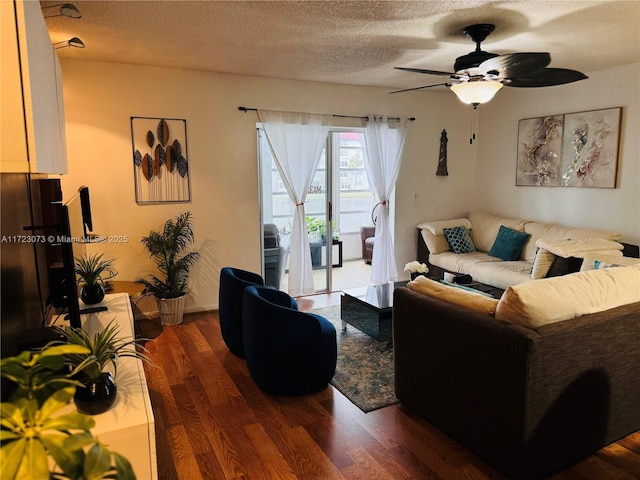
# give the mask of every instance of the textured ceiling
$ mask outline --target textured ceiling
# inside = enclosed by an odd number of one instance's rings
[[[142,64],[268,77],[346,84],[406,88],[442,82],[443,77],[396,71],[395,66],[451,71],[456,57],[471,52],[475,45],[461,33],[463,26],[475,23],[493,23],[497,28],[482,45],[484,50],[500,54],[518,52],[551,52],[551,67],[568,68],[588,73],[640,61],[640,1],[488,1],[474,0],[419,1],[170,1],[73,1],[83,18],[52,17],[46,20],[53,43],[77,36],[86,44],[86,49],[64,48],[57,51],[61,58]],[[40,2],[44,7],[61,3],[56,0]],[[44,9],[45,16],[55,12],[56,8]]]

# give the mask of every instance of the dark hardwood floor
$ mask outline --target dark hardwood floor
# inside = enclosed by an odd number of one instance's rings
[[[331,386],[316,394],[300,397],[275,397],[261,392],[250,377],[245,362],[230,353],[221,338],[217,312],[187,314],[182,325],[162,327],[147,320],[137,322],[143,335],[154,338],[146,344],[157,367],[145,366],[155,419],[158,474],[160,479],[194,480],[199,479],[302,479],[396,480],[401,479],[504,479],[500,473],[401,404],[394,405],[365,414]],[[639,431],[603,449],[567,469],[552,476],[554,480],[640,479],[640,435]],[[339,294],[304,297],[298,301],[302,310],[339,303]]]

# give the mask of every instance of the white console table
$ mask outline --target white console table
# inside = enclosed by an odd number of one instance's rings
[[[125,357],[118,360],[116,383],[118,392],[115,404],[106,412],[91,417],[97,422],[91,432],[110,449],[124,455],[131,463],[138,480],[155,480],[157,476],[157,466],[154,419],[145,376],[142,361],[135,358]],[[120,328],[119,337],[130,339],[134,338],[133,315],[128,293],[106,295],[102,303],[94,306],[106,306],[108,311],[82,315],[82,327],[91,334],[102,329],[115,319]],[[75,409],[72,403],[68,408]]]

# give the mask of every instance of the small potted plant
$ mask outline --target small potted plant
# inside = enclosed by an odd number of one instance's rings
[[[88,305],[96,304],[104,300],[105,292],[103,285],[103,276],[113,277],[118,273],[113,265],[114,259],[103,259],[103,254],[96,254],[83,257],[79,257],[75,258],[75,269],[80,281],[84,282],[80,292],[80,297],[83,302]]]
[[[53,327],[65,339],[53,342],[52,345],[63,344],[68,344],[81,346],[87,348],[87,353],[73,353],[65,354],[66,362],[75,370],[81,370],[77,378],[83,385],[76,388],[74,400],[79,412],[91,415],[101,413],[109,409],[116,400],[117,387],[113,377],[117,377],[117,362],[119,357],[132,357],[151,362],[145,354],[146,350],[141,344],[134,340],[128,340],[118,336],[120,329],[112,320],[103,330],[91,335],[81,328],[64,329],[59,327]],[[113,374],[105,370],[110,364],[113,368]]]
[[[74,480],[83,480],[105,478],[115,478],[127,480],[136,478],[130,463],[124,456],[110,450],[90,432],[96,422],[89,416],[76,412],[59,414],[60,410],[69,404],[74,394],[74,386],[80,383],[73,379],[74,371],[64,370],[64,356],[68,354],[87,354],[87,349],[78,345],[47,346],[38,352],[24,351],[16,356],[2,359],[0,366],[2,377],[16,385],[7,401],[1,403],[2,419],[2,446],[0,450],[2,461],[2,478],[12,479],[19,478],[66,478]]]
[[[135,281],[145,285],[147,293],[153,295],[157,300],[161,323],[165,325],[175,325],[181,323],[183,318],[185,296],[188,292],[189,276],[190,268],[196,263],[200,253],[193,251],[186,252],[195,241],[192,225],[192,216],[190,212],[185,212],[172,219],[168,219],[162,232],[151,231],[149,235],[140,240],[148,251],[164,278],[160,278],[154,275],[149,275],[147,279],[139,279]]]

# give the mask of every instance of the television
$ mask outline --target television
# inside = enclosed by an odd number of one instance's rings
[[[73,196],[60,205],[59,223],[58,228],[60,234],[58,240],[61,248],[62,264],[62,271],[59,288],[62,293],[62,302],[67,311],[67,317],[72,328],[81,328],[81,314],[107,310],[108,309],[102,306],[81,309],[78,296],[75,267],[75,258],[84,256],[86,252],[86,244],[96,241],[97,236],[89,234],[93,229],[89,191],[88,186],[82,186]]]

